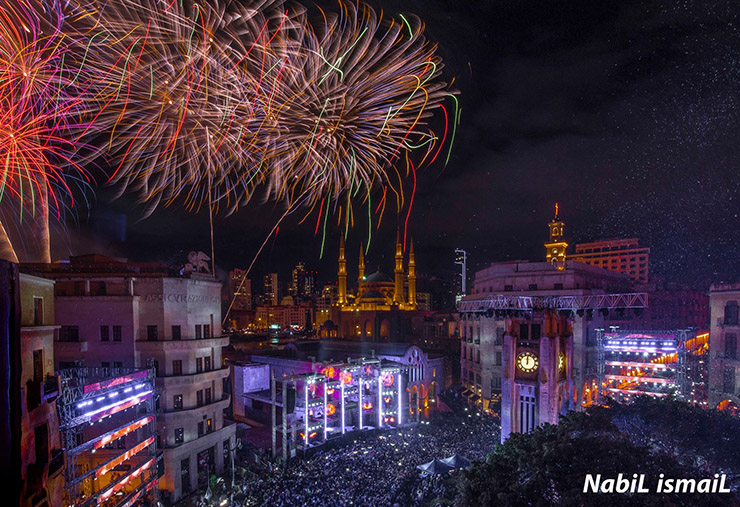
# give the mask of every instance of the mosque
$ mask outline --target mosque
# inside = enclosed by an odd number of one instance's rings
[[[347,283],[347,263],[344,239],[340,238],[340,247],[338,263],[338,295],[336,305],[332,308],[331,317],[322,330],[322,336],[362,341],[391,342],[405,342],[413,335],[414,321],[421,319],[426,312],[417,310],[416,289],[416,270],[413,242],[409,245],[407,271],[404,270],[404,254],[399,231],[396,238],[394,276],[392,277],[378,270],[366,275],[364,255],[361,247],[358,260],[358,269],[357,290],[353,293],[348,292]]]

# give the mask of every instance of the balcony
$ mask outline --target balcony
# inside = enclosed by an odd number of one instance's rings
[[[229,374],[229,367],[224,367],[195,373],[158,377],[156,381],[158,387],[162,387],[166,390],[179,386],[196,385],[205,382],[216,380],[227,377]]]
[[[82,338],[75,339],[59,339],[55,340],[54,345],[55,354],[70,356],[83,353],[88,351],[88,341]]]
[[[44,402],[52,403],[56,399],[60,392],[59,381],[59,377],[55,375],[48,375],[44,380],[30,380],[27,385],[27,405],[29,411],[33,410],[38,407]]]

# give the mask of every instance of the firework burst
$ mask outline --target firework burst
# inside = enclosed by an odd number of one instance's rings
[[[90,134],[105,133],[98,138],[100,151],[113,155],[111,182],[118,184],[121,191],[134,190],[146,201],[149,213],[161,203],[169,204],[180,196],[189,209],[198,209],[206,200],[216,206],[222,202],[233,209],[238,203],[253,166],[252,152],[246,149],[251,143],[243,141],[251,135],[248,124],[252,113],[250,89],[242,73],[235,70],[238,62],[249,55],[240,53],[240,49],[255,46],[257,35],[266,36],[265,26],[270,26],[273,17],[281,17],[268,0],[245,7],[240,2],[207,4],[138,0],[134,2],[117,2],[100,8],[93,24],[85,29],[89,45],[95,45],[95,55],[88,58],[88,64],[98,68],[93,94],[100,112],[95,119]],[[105,48],[101,59],[101,47]]]
[[[418,167],[432,162],[440,151],[447,135],[439,136],[430,128],[428,121],[451,93],[447,84],[440,79],[443,66],[434,46],[423,35],[423,25],[415,16],[384,19],[367,6],[341,3],[339,14],[323,14],[322,22],[304,31],[300,51],[289,53],[279,71],[264,77],[266,93],[260,96],[266,119],[262,131],[267,143],[266,154],[270,172],[270,190],[275,198],[315,206],[324,200],[346,200],[347,224],[350,220],[350,198],[358,195],[367,199],[373,187],[385,187],[395,191],[401,206],[403,199],[402,180]]]
[[[61,29],[63,18],[60,11],[46,3],[22,0],[15,2],[1,2],[0,7],[0,201],[5,211],[12,206],[20,223],[26,215],[30,220],[26,226],[36,238],[40,249],[39,260],[50,262],[48,220],[51,213],[59,217],[64,207],[73,205],[69,180],[77,180],[87,185],[87,175],[72,159],[77,148],[71,140],[70,120],[76,116],[81,94],[72,84],[72,71],[65,66],[67,40]],[[0,232],[3,250],[8,257],[18,260],[6,231],[3,227]]]

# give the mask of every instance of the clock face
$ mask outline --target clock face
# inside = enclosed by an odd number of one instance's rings
[[[566,357],[565,353],[561,352],[559,355],[558,362],[558,369],[561,373],[565,371]]]
[[[538,361],[537,357],[533,354],[529,352],[523,352],[518,355],[516,360],[516,364],[519,369],[524,372],[532,372],[536,370],[538,366]]]

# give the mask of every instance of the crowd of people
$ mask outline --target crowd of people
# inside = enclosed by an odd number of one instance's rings
[[[389,429],[371,433],[359,433],[345,445],[318,450],[309,457],[294,459],[286,469],[280,468],[258,470],[240,482],[240,504],[282,506],[384,506],[429,505],[437,498],[452,498],[456,492],[451,482],[455,473],[423,476],[417,466],[436,458],[440,459],[459,454],[471,460],[483,460],[499,440],[500,428],[495,418],[469,410],[463,410],[452,414],[436,415],[428,421],[398,429]]]

